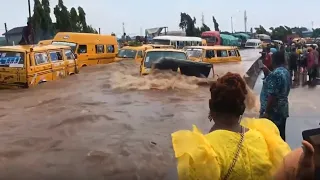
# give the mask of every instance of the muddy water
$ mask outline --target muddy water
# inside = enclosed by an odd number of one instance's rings
[[[173,155],[171,147],[170,134],[178,129],[189,128],[195,124],[205,131],[209,130],[210,124],[207,119],[208,107],[207,108],[208,86],[204,85],[212,79],[199,79],[166,72],[157,72],[151,75],[142,77],[138,75],[138,66],[130,61],[122,61],[122,62],[106,65],[84,68],[79,75],[69,77],[60,81],[47,83],[28,90],[0,90],[0,179],[96,179],[162,179],[168,167],[173,164]],[[243,74],[259,56],[258,50],[246,50],[241,52],[244,61],[240,63],[231,63],[215,66],[215,72],[221,75],[229,71]]]

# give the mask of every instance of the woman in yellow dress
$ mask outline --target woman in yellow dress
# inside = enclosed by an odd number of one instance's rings
[[[282,140],[276,125],[266,119],[241,119],[246,107],[245,104],[245,99],[248,92],[246,88],[246,84],[239,74],[234,74],[229,72],[211,85],[211,98],[209,101],[209,109],[210,107],[209,119],[215,122],[208,134],[204,134],[194,125],[192,131],[186,130],[181,130],[172,134],[172,139],[173,147],[177,161],[177,167],[179,180],[268,180],[272,179],[277,169],[281,166],[284,157],[291,151],[287,143]]]

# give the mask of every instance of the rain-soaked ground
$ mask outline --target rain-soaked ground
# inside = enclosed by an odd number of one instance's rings
[[[209,80],[183,76],[166,72],[140,77],[138,66],[129,61],[123,61],[118,63],[84,68],[79,74],[60,81],[52,82],[27,90],[0,90],[0,179],[44,179],[48,180],[55,179],[99,179],[162,179],[167,170],[173,163],[170,134],[178,129],[190,129],[194,123],[204,131],[208,131],[211,125],[207,119],[208,110],[207,103],[209,94],[208,86],[202,84]],[[216,65],[214,70],[220,75],[229,71],[243,74],[259,56],[259,50],[245,50],[241,52],[244,60],[240,63],[232,63]],[[291,103],[302,101],[308,103],[307,99],[302,100],[298,98]],[[305,91],[296,89],[292,91]]]

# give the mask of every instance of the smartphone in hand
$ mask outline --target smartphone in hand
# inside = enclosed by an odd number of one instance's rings
[[[312,129],[306,130],[302,132],[303,140],[307,141],[314,147],[315,153],[314,155],[315,169],[314,175],[315,179],[320,179],[320,128],[315,128],[317,129]]]

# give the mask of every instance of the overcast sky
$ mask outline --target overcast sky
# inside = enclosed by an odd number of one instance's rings
[[[316,18],[320,7],[320,0],[310,0],[306,1],[296,0],[268,0],[264,1],[254,0],[183,0],[160,0],[162,1],[139,0],[64,0],[65,4],[68,8],[82,6],[87,14],[87,23],[91,25],[96,29],[101,28],[101,33],[106,34],[113,32],[119,36],[122,32],[122,23],[124,23],[127,34],[132,35],[138,35],[147,28],[166,26],[171,30],[179,30],[180,12],[185,12],[197,18],[197,24],[201,25],[201,17],[203,12],[205,23],[211,28],[213,28],[212,15],[216,17],[222,31],[231,31],[231,16],[233,16],[234,31],[244,31],[244,10],[247,10],[248,24],[248,30],[252,27],[256,27],[260,24],[267,28],[280,25],[312,27],[312,20],[315,27],[320,27],[320,18]],[[28,7],[27,0],[9,0],[2,6],[0,13],[0,33],[4,33],[4,23],[6,22],[9,29],[18,26],[25,26],[28,13]],[[52,10],[59,0],[50,0]],[[33,10],[33,0],[31,0],[31,6]],[[53,13],[51,18],[55,21]]]

